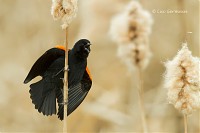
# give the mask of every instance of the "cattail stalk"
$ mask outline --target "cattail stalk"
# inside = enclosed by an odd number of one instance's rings
[[[188,129],[187,120],[187,116],[188,115],[184,114],[184,122],[185,132],[183,133],[187,133]]]
[[[127,66],[130,71],[134,72],[138,70],[139,92],[139,103],[140,107],[143,130],[146,133],[148,132],[146,121],[144,102],[143,80],[144,80],[142,75],[143,71],[146,67],[148,64],[151,57],[151,53],[149,45],[149,35],[151,34],[152,20],[153,22],[151,14],[142,7],[140,3],[134,0],[130,2],[123,12],[117,15],[113,19],[111,23],[110,32],[112,38],[118,45],[118,55]],[[134,94],[134,90],[129,90],[131,91],[130,96],[130,104],[131,106],[135,103],[134,102],[132,98]]]
[[[148,131],[146,119],[145,113],[144,100],[144,89],[143,80],[142,69],[138,67],[138,71],[139,83],[139,103],[141,114],[141,118],[142,122],[143,130],[144,133],[148,133]]]
[[[68,103],[67,105],[68,101],[68,28],[66,28],[66,32],[65,45],[66,49],[65,54],[65,66],[64,81],[64,88],[63,95],[64,99],[63,97],[64,109],[64,114],[63,118],[64,116],[63,120],[64,118],[63,124],[63,131],[64,133],[67,132],[67,119],[65,119],[66,116],[67,118],[67,107]]]

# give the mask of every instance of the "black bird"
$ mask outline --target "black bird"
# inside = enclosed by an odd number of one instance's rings
[[[64,82],[63,84],[65,61],[65,48],[62,46],[57,46],[54,48],[52,48],[47,51],[35,62],[27,76],[24,82],[26,84],[37,76],[41,76],[43,78],[37,82],[30,85],[30,97],[37,110],[44,115],[48,116],[57,113],[59,119],[63,121],[63,113],[64,109],[63,100],[63,88]],[[70,115],[82,102],[85,98],[89,91],[92,85],[92,79],[88,68],[87,67],[87,59],[91,50],[90,49],[90,42],[86,39],[82,39],[75,43],[72,49],[68,51],[68,63],[69,67],[68,74],[68,106],[67,115]],[[56,107],[56,98],[58,105],[58,114]]]

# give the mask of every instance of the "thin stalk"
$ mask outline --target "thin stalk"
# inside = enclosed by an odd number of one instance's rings
[[[63,126],[63,133],[67,133],[67,107],[68,103],[67,105],[68,101],[68,28],[66,28],[66,32],[65,47],[66,48],[65,55],[65,67],[64,82],[64,89],[63,93],[64,91],[63,95],[64,99],[63,97],[64,102],[63,100],[64,104],[64,111]]]
[[[139,103],[141,114],[141,118],[142,122],[143,130],[144,133],[148,133],[148,131],[146,119],[145,113],[144,102],[144,92],[143,79],[142,72],[141,68],[138,67],[138,71],[139,83]]]
[[[188,133],[188,123],[187,125],[188,121],[187,123],[188,119],[187,121],[187,116],[188,115],[184,114],[184,126],[185,130],[184,133]]]

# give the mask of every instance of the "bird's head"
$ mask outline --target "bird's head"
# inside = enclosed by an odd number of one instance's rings
[[[80,58],[85,58],[83,59],[87,58],[91,50],[90,47],[91,44],[89,40],[85,39],[82,39],[77,42],[75,44],[73,48],[73,50],[76,56]]]

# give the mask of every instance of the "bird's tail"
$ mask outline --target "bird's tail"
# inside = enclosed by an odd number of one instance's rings
[[[32,99],[32,103],[35,105],[35,109],[39,110],[37,111],[44,114],[42,115],[47,115],[47,116],[49,115],[56,114],[56,93],[55,89],[51,89],[52,87],[52,86],[47,84],[47,83],[44,82],[44,80],[41,80],[35,83],[30,85],[30,91],[29,91],[31,96],[29,97]]]

